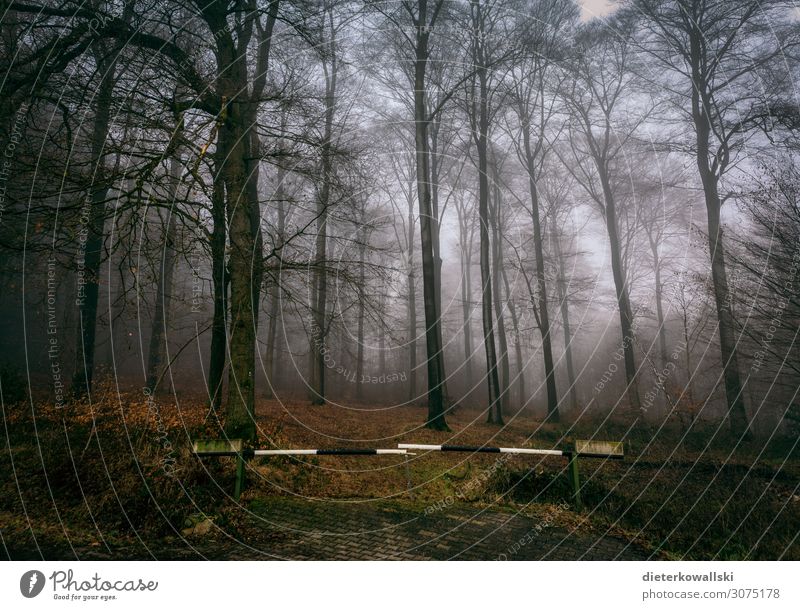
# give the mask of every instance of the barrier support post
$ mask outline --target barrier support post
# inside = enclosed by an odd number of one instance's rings
[[[412,485],[411,477],[410,464],[408,455],[406,455],[404,461],[406,478],[407,480],[407,491],[410,497],[413,499],[415,494],[414,493]]]
[[[572,488],[574,505],[576,509],[580,511],[583,508],[580,493],[580,486],[578,462],[578,452],[576,447],[574,450],[569,453],[569,464],[568,466],[570,483]]]
[[[233,499],[238,502],[244,484],[245,468],[245,461],[248,457],[252,457],[253,450],[246,450],[243,439],[198,439],[193,442],[193,453],[200,457],[233,457],[237,462],[235,485]]]
[[[245,474],[245,459],[242,453],[239,453],[237,457],[237,466],[234,493],[234,499],[237,503],[239,501],[244,482]]]

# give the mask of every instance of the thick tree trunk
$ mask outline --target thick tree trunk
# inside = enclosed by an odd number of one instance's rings
[[[321,405],[325,403],[325,366],[324,357],[326,349],[327,281],[325,266],[327,243],[327,204],[321,201],[327,197],[322,196],[319,203],[315,255],[314,288],[312,292],[312,300],[311,359],[310,402],[314,405]],[[327,189],[323,185],[323,193],[327,194]]]
[[[688,51],[688,61],[691,72],[691,107],[696,147],[696,163],[703,188],[707,214],[711,272],[718,324],[725,390],[731,429],[735,435],[744,436],[749,434],[749,425],[743,395],[744,388],[740,377],[732,311],[725,261],[725,250],[720,218],[722,202],[719,195],[719,179],[730,160],[729,140],[720,141],[719,133],[715,138],[720,144],[716,151],[711,151],[712,126],[710,116],[720,112],[714,98],[714,88],[718,86],[717,77],[721,59],[731,49],[723,50],[721,54],[710,46],[704,24],[696,18],[702,7],[699,3],[683,7],[680,24],[688,35],[688,50],[684,45],[683,52]],[[732,41],[737,29],[744,26],[746,20],[733,30],[726,45]],[[717,114],[718,119],[722,121],[723,117]]]
[[[263,233],[261,229],[261,213],[259,195],[260,155],[260,139],[255,130],[251,128],[249,132],[249,151],[245,163],[245,168],[247,180],[247,195],[251,205],[250,223],[254,241],[254,249],[251,255],[252,275],[252,299],[254,315],[253,319],[254,331],[257,337],[259,320],[260,297],[264,275],[263,252]],[[256,115],[252,113],[247,124],[252,127]]]
[[[488,178],[488,117],[487,98],[488,92],[486,70],[480,59],[476,58],[479,94],[476,141],[478,160],[479,188],[479,230],[482,309],[482,320],[487,371],[488,399],[488,420],[495,423],[502,423],[498,366],[494,333],[491,260],[490,255],[489,183]]]
[[[221,175],[221,163],[217,154],[215,160],[215,175],[213,183],[211,216],[213,224],[211,239],[212,273],[213,307],[212,329],[209,358],[208,391],[210,408],[218,412],[222,405],[223,378],[227,357],[226,345],[227,339],[227,316],[229,280],[225,257],[227,237],[224,181]]]
[[[256,250],[256,240],[253,230],[253,208],[257,203],[249,198],[245,161],[251,153],[240,104],[234,101],[228,103],[227,117],[219,134],[225,161],[222,171],[226,188],[226,203],[229,220],[230,240],[230,356],[226,432],[232,438],[255,440],[256,432],[254,414],[254,361],[256,328],[254,294],[254,255],[261,264],[261,255]],[[234,81],[240,83],[246,82],[243,77]]]
[[[170,208],[167,212],[168,218],[158,274],[157,288],[154,312],[151,329],[146,386],[153,392],[160,377],[167,345],[174,268],[176,259],[175,246],[177,226],[177,214],[172,210],[177,205],[178,185],[180,181],[181,163],[179,158],[173,156],[170,161],[169,179],[170,183],[168,194]]]
[[[442,309],[441,291],[442,289],[441,274],[443,261],[441,256],[440,243],[440,235],[441,223],[439,207],[439,191],[438,176],[439,172],[438,139],[436,134],[438,131],[438,125],[431,125],[429,157],[430,159],[430,179],[431,205],[433,221],[433,249],[435,264],[437,310],[441,315]]]
[[[224,8],[216,7],[209,8],[212,30],[215,34],[220,75],[217,81],[219,96],[223,104],[220,113],[217,157],[221,163],[220,173],[225,183],[226,208],[229,228],[230,318],[229,347],[230,359],[225,431],[229,437],[256,440],[254,404],[256,331],[257,327],[257,298],[260,287],[254,283],[260,275],[263,255],[259,248],[259,233],[256,221],[259,215],[258,204],[248,170],[256,152],[250,129],[254,118],[250,101],[242,98],[242,92],[247,90],[246,54],[237,49],[228,30]]]
[[[407,304],[408,332],[408,342],[407,346],[408,352],[409,379],[408,400],[413,401],[417,399],[417,380],[416,376],[417,366],[417,347],[416,343],[417,327],[416,304],[416,287],[414,270],[413,265],[413,244],[414,238],[411,214],[409,214],[409,266],[407,280],[408,299]]]
[[[693,87],[692,92],[692,114],[696,137],[696,161],[703,188],[707,214],[711,272],[718,323],[725,390],[729,413],[731,432],[740,436],[748,434],[749,425],[743,395],[743,385],[740,378],[733,317],[726,270],[724,243],[720,217],[722,203],[718,192],[719,178],[714,169],[709,163],[711,130],[708,115],[711,105],[706,95],[709,85],[705,71],[702,33],[694,29],[690,34],[690,43]]]
[[[712,278],[717,316],[726,395],[729,407],[730,426],[733,433],[740,436],[748,434],[749,426],[743,396],[743,386],[740,378],[731,302],[726,269],[722,227],[720,221],[720,206],[715,184],[711,184],[706,192],[709,238]]]
[[[416,340],[417,332],[416,289],[414,266],[414,245],[416,237],[414,229],[415,223],[413,203],[413,199],[409,193],[408,199],[407,236],[408,267],[407,272],[407,309],[408,341],[407,345],[408,353],[409,378],[408,397],[409,402],[417,400],[417,344]]]
[[[507,338],[502,304],[501,273],[503,262],[501,236],[503,231],[500,208],[501,203],[499,188],[495,179],[494,186],[494,204],[491,208],[490,220],[492,224],[493,235],[492,244],[492,287],[493,303],[497,322],[496,326],[498,335],[500,380],[500,411],[498,420],[502,422],[502,413],[507,411],[509,405],[510,373]]]
[[[434,256],[436,308],[439,316],[442,316],[442,272],[443,260],[441,256],[441,242],[440,238],[441,222],[439,207],[439,186],[438,182],[439,172],[438,137],[439,122],[432,124],[430,139],[430,179],[431,205],[433,220],[433,246]],[[450,403],[446,377],[442,376],[442,393],[445,409]]]
[[[442,384],[445,378],[440,316],[437,306],[434,248],[435,219],[433,215],[429,179],[428,120],[425,96],[425,75],[428,58],[428,40],[430,32],[427,27],[419,27],[416,34],[416,49],[414,83],[414,106],[416,158],[418,201],[420,210],[420,227],[423,285],[423,294],[426,330],[426,345],[428,384],[428,414],[427,427],[442,430],[447,429],[444,410],[443,388]],[[419,10],[419,22],[427,25],[427,0],[420,0],[418,4]]]

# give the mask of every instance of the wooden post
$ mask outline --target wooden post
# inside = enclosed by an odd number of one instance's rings
[[[245,475],[245,458],[241,452],[236,458],[237,462],[237,466],[234,493],[234,500],[238,503],[243,486]]]
[[[568,467],[569,471],[569,478],[573,493],[573,499],[575,507],[579,511],[583,509],[580,493],[580,485],[578,463],[578,453],[577,448],[575,450],[569,453],[569,463]]]
[[[194,441],[193,446],[193,453],[199,457],[235,457],[237,464],[235,484],[233,499],[238,502],[244,483],[245,469],[245,459],[252,456],[252,451],[245,450],[243,439],[203,439]]]

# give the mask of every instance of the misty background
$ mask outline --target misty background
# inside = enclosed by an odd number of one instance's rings
[[[800,417],[797,331],[800,318],[800,216],[796,94],[798,23],[793,2],[634,0],[620,3],[524,0],[362,2],[337,0],[125,1],[54,1],[35,6],[10,4],[2,21],[3,99],[0,109],[0,324],[3,403],[68,403],[90,398],[94,384],[196,399],[223,413],[252,412],[259,400],[306,401],[361,410],[415,403],[434,425],[453,408],[483,409],[496,424],[518,412],[567,421],[590,417],[684,430],[730,424],[738,433],[796,434]]]

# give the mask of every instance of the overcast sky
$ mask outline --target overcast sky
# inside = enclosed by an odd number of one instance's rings
[[[588,20],[594,17],[604,15],[611,11],[617,0],[579,0],[582,7],[582,20]]]

